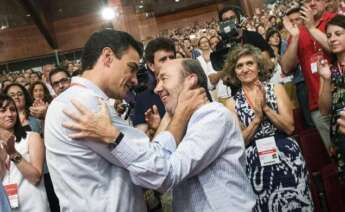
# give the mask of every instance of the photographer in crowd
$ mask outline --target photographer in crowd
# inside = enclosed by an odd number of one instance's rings
[[[228,53],[232,51],[233,48],[239,45],[250,44],[258,48],[262,51],[262,55],[267,59],[267,63],[269,63],[271,57],[274,57],[274,53],[272,49],[262,36],[258,33],[241,29],[241,16],[238,8],[230,5],[226,5],[223,9],[219,11],[220,29],[222,37],[222,41],[218,45],[215,52],[211,53],[211,59],[213,67],[218,72],[211,75],[209,75],[210,81],[213,85],[217,85],[218,82],[225,76],[223,71],[221,71],[224,66],[224,62]],[[234,93],[237,88],[234,88],[235,90],[232,90],[232,93]],[[273,62],[272,65],[271,69],[273,69]]]

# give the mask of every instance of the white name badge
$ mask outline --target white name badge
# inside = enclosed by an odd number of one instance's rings
[[[256,144],[260,161],[261,166],[267,166],[275,164],[280,163],[280,160],[278,155],[279,151],[276,145],[276,143],[274,137],[269,137],[265,138],[256,140]]]
[[[8,185],[4,185],[5,190],[8,196],[8,198],[10,205],[12,209],[20,207],[19,206],[18,192],[18,188],[17,184],[6,184]]]
[[[314,74],[318,72],[318,67],[317,62],[313,62],[312,64],[311,62],[311,72]]]

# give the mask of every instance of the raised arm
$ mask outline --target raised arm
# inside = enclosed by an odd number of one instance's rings
[[[287,49],[281,58],[280,63],[283,73],[287,75],[291,73],[290,72],[294,70],[298,63],[298,48],[299,36],[300,32],[297,26],[292,24],[288,18],[289,17],[284,17],[283,22],[285,28],[289,33],[291,37],[290,42]]]
[[[319,107],[321,115],[328,115],[331,109],[332,97],[331,92],[332,94],[331,74],[330,66],[327,61],[328,60],[321,60],[318,65],[318,67],[320,78],[320,82],[319,101]]]
[[[34,185],[38,184],[42,178],[43,171],[43,164],[45,156],[44,144],[39,134],[32,132],[26,136],[29,136],[27,143],[28,141],[28,146],[30,161],[27,160],[23,158],[16,162],[15,163],[18,169],[24,177],[26,179],[31,183]],[[7,142],[7,152],[10,156],[10,158],[14,158],[16,156],[20,155],[16,150],[14,146],[15,141],[14,140]]]
[[[301,16],[304,21],[304,24],[312,37],[320,44],[323,49],[329,52],[330,52],[330,49],[327,41],[327,37],[326,34],[319,29],[317,28],[317,24],[314,19],[312,10],[310,7],[304,6],[303,6],[301,10],[302,16]]]

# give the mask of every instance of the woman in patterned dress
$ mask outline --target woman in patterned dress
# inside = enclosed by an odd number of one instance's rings
[[[250,45],[243,45],[245,46],[233,49],[227,58],[224,70],[230,77],[232,84],[239,88],[233,99],[229,99],[226,104],[229,109],[237,114],[240,122],[245,142],[247,163],[246,171],[252,185],[252,187],[257,196],[257,203],[254,211],[276,212],[281,211],[313,211],[313,207],[308,182],[308,174],[305,166],[305,162],[297,142],[292,138],[288,136],[292,134],[294,130],[294,126],[292,114],[292,106],[288,97],[283,87],[279,84],[275,85],[265,82],[267,75],[264,71],[264,62],[261,56],[261,51],[255,47]],[[272,151],[271,159],[266,160],[262,157],[260,162],[258,150],[261,156],[265,155],[265,149],[258,149],[258,146],[262,146],[264,143],[269,146],[268,150]],[[278,154],[274,154],[275,150]]]
[[[332,64],[328,64],[328,60],[320,60],[319,63],[320,85],[319,102],[319,106],[321,114],[331,114],[331,141],[334,146],[338,165],[339,176],[343,183],[345,182],[345,135],[339,131],[337,121],[339,112],[343,110],[345,106],[345,16],[341,15],[336,15],[333,19],[329,21],[326,27],[327,40],[331,51],[335,56],[335,59]]]

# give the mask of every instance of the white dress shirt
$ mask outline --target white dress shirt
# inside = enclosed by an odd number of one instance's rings
[[[99,153],[98,147],[103,151],[107,150],[107,146],[96,142],[87,140],[79,141],[70,139],[68,135],[71,132],[62,127],[63,121],[69,121],[62,111],[64,109],[72,109],[74,108],[70,101],[72,98],[77,100],[94,112],[99,109],[98,98],[107,101],[108,97],[96,86],[91,82],[82,78],[73,78],[72,83],[76,83],[79,85],[73,86],[55,98],[48,108],[45,124],[45,139],[47,163],[57,197],[59,198],[61,211],[66,212],[146,212],[146,206],[144,201],[142,189],[131,182],[128,171],[120,166],[122,165],[113,157],[110,158]],[[123,125],[119,128],[128,135],[131,131],[127,133],[126,129],[132,129],[117,116],[113,116],[114,122],[118,121],[117,125]],[[109,107],[109,109],[115,112],[114,107]],[[142,133],[139,137],[145,137]]]
[[[245,173],[245,153],[244,142],[239,128],[234,117],[230,113],[222,104],[214,102],[205,105],[198,109],[192,116],[188,124],[186,133],[181,143],[177,147],[173,136],[168,132],[163,132],[157,136],[151,144],[145,146],[140,146],[133,142],[132,138],[125,135],[120,144],[114,149],[113,153],[129,171],[133,182],[139,185],[164,192],[173,190],[173,210],[179,212],[251,212],[255,203],[256,197],[252,190],[251,185]]]

